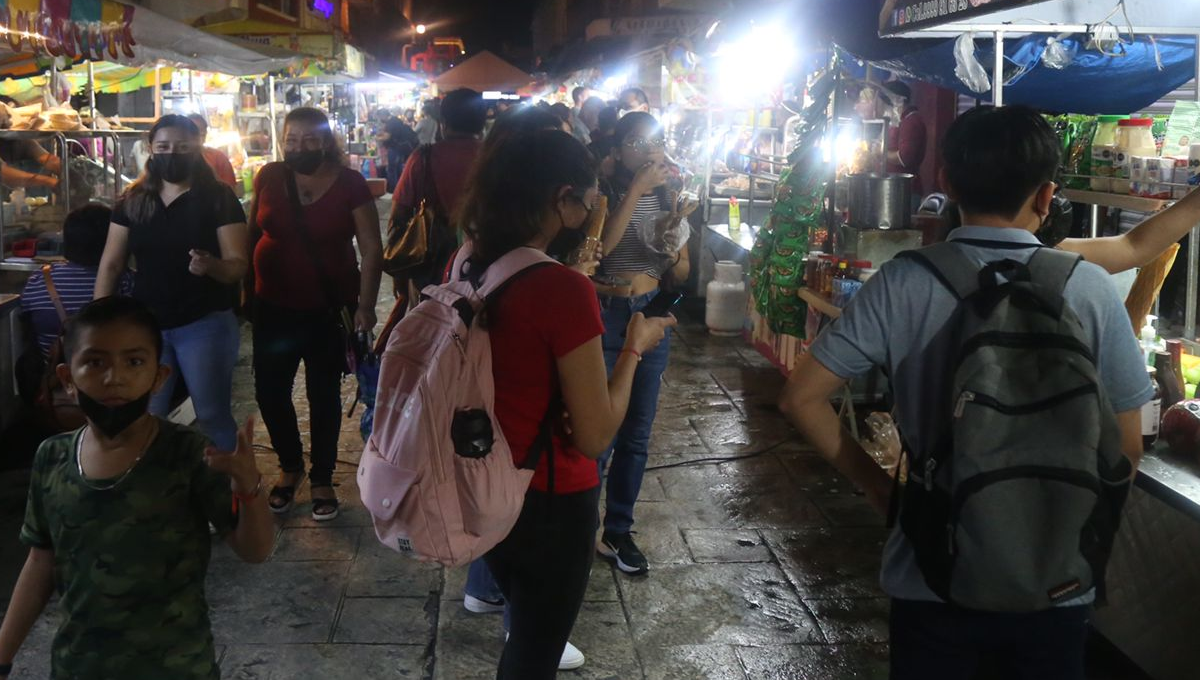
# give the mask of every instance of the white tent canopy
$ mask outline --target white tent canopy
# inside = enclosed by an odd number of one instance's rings
[[[303,57],[289,51],[211,34],[153,12],[143,7],[136,7],[132,23],[132,32],[136,45],[133,49],[136,56],[131,59],[122,56],[117,60],[125,64],[137,66],[149,66],[160,62],[183,67],[238,76],[256,75],[285,69]]]
[[[434,81],[440,91],[445,92],[461,88],[469,88],[480,92],[489,91],[514,92],[530,83],[533,79],[530,75],[496,55],[488,51],[482,51],[438,76]]]

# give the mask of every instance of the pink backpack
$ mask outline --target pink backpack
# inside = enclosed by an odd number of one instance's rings
[[[424,561],[457,567],[480,557],[506,537],[519,517],[533,472],[548,441],[546,423],[523,468],[517,468],[494,413],[494,390],[490,342],[487,330],[477,320],[485,305],[516,277],[540,266],[557,266],[553,260],[534,248],[517,248],[488,267],[481,277],[462,278],[471,251],[468,243],[455,259],[449,284],[424,288],[423,301],[397,324],[382,354],[374,426],[359,465],[358,480],[361,498],[371,515],[378,539],[389,548]]]

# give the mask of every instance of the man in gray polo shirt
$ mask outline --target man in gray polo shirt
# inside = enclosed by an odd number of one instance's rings
[[[958,300],[928,269],[912,259],[898,259],[884,264],[793,370],[779,405],[816,450],[865,492],[868,500],[882,513],[886,513],[893,482],[841,425],[827,399],[848,380],[880,365],[891,378],[897,424],[914,450],[921,450],[950,415],[932,408],[949,384],[958,347],[946,345],[949,334],[939,333],[951,319]],[[1009,666],[1004,677],[1055,680],[1084,680],[1083,647],[1093,592],[1047,611],[1028,614],[1000,614],[965,610],[944,604],[926,585],[909,541],[898,528],[893,531],[884,550],[881,585],[891,599],[891,680],[969,680],[983,657]],[[1038,113],[1024,107],[983,108],[968,112],[952,125],[943,144],[944,167],[941,184],[960,207],[963,226],[948,236],[978,265],[1006,258],[1027,262],[1041,244],[1034,235],[1049,213],[1060,150],[1056,136]],[[1105,271],[1085,261],[1074,270],[1064,294],[1088,336],[1101,381],[1117,415],[1124,453],[1136,465],[1141,453],[1140,407],[1151,399],[1153,391],[1128,316]]]

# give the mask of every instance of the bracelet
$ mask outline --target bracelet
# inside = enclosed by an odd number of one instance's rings
[[[643,358],[642,354],[635,350],[626,348],[621,351],[622,354],[627,353],[634,355],[636,358],[637,362],[641,362]]]
[[[240,494],[235,492],[233,495],[236,501],[243,503],[247,503],[256,499],[261,495],[263,484],[263,476],[261,472],[258,481],[253,493],[249,494]]]

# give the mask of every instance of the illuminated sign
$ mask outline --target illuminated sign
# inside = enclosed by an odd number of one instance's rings
[[[885,36],[941,25],[968,18],[1046,1],[1047,0],[884,0],[880,17],[880,35]]]
[[[318,14],[326,19],[330,19],[333,15],[336,9],[333,0],[312,0],[312,9],[314,13]]]

